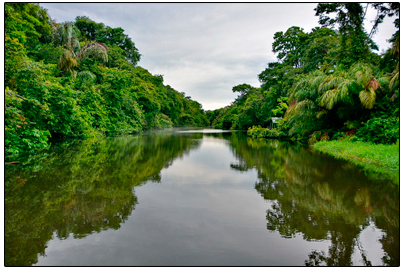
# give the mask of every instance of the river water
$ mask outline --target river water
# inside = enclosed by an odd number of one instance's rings
[[[336,266],[388,265],[395,266],[400,264],[399,211],[399,187],[385,182],[374,181],[353,165],[313,151],[303,146],[282,141],[247,138],[244,133],[213,130],[175,130],[152,132],[142,135],[59,143],[46,152],[25,158],[18,166],[5,166],[5,177],[14,183],[5,188],[5,265],[18,266],[287,266],[321,265]]]

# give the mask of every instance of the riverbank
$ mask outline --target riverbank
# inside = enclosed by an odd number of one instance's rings
[[[364,172],[379,174],[392,180],[395,184],[399,184],[399,145],[397,144],[390,145],[374,144],[371,143],[346,140],[338,140],[336,141],[321,141],[313,145],[314,149],[331,155],[337,158],[349,161],[363,168]]]

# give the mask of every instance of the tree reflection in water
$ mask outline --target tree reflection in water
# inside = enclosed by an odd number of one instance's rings
[[[150,134],[145,136],[133,137],[123,137],[100,140],[88,140],[76,143],[61,143],[49,153],[32,156],[15,167],[6,167],[5,177],[13,183],[5,192],[5,266],[29,266],[38,262],[38,254],[45,255],[46,243],[51,239],[54,232],[59,239],[65,239],[71,235],[75,238],[82,238],[92,233],[110,229],[119,229],[134,209],[137,199],[133,191],[133,187],[141,185],[148,181],[159,182],[160,178],[159,174],[162,169],[172,164],[173,160],[187,153],[191,150],[199,146],[200,140],[192,138],[201,138],[201,134],[184,135],[179,137],[174,137],[170,134]]]
[[[170,166],[176,158],[180,157],[199,147],[204,135],[227,140],[238,162],[230,165],[231,170],[244,171],[256,169],[258,173],[255,189],[270,205],[266,215],[268,231],[279,233],[284,238],[292,238],[301,235],[305,241],[328,241],[330,246],[327,252],[322,249],[312,251],[300,264],[311,265],[344,266],[357,265],[356,256],[360,257],[359,265],[370,265],[374,263],[361,241],[363,231],[373,226],[381,231],[383,237],[378,240],[383,250],[382,264],[395,266],[400,264],[399,217],[399,195],[398,188],[385,182],[371,181],[355,167],[345,162],[312,152],[304,147],[276,140],[250,139],[240,132],[207,134],[195,133],[176,135],[169,133],[150,134],[140,137],[124,137],[60,144],[48,153],[32,156],[16,167],[6,166],[5,177],[14,183],[5,188],[5,265],[10,266],[26,266],[38,263],[38,254],[45,255],[46,244],[54,236],[62,240],[69,237],[80,238],[109,229],[119,229],[132,213],[137,202],[133,188],[151,181],[159,183],[161,170]]]
[[[383,237],[379,241],[382,245],[384,255],[382,259],[383,265],[395,266],[400,264],[399,243],[399,195],[397,186],[383,182],[371,181],[362,173],[350,164],[313,152],[302,146],[276,140],[254,139],[247,138],[247,142],[242,142],[245,138],[233,133],[231,144],[234,153],[237,157],[239,164],[232,164],[230,168],[245,171],[253,168],[258,171],[258,182],[254,186],[264,199],[271,201],[271,206],[267,211],[267,230],[279,232],[284,238],[291,238],[301,233],[305,240],[310,241],[330,240],[331,245],[327,254],[323,251],[313,250],[305,262],[305,265],[349,266],[353,265],[352,257],[355,251],[360,253],[362,265],[372,265],[361,245],[359,237],[360,233],[372,223],[384,232]]]

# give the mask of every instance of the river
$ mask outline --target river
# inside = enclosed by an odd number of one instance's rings
[[[376,182],[354,165],[313,151],[301,145],[278,140],[250,139],[244,133],[204,129],[200,130],[173,129],[146,133],[142,135],[57,143],[50,150],[22,159],[20,165],[6,165],[5,177],[14,183],[5,188],[5,265],[12,266],[273,266],[301,266],[308,265],[351,266],[377,265],[396,266],[400,264],[399,213],[399,188],[386,182]]]

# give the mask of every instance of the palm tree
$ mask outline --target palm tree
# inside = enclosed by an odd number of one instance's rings
[[[289,96],[290,105],[286,112],[285,117],[287,119],[298,114],[304,113],[308,112],[305,110],[318,110],[317,100],[319,97],[319,91],[318,93],[319,86],[325,78],[327,76],[321,71],[316,71],[312,73],[304,76],[303,76],[295,85],[291,90]]]
[[[352,86],[355,81],[348,77],[348,73],[342,71],[340,74],[332,75],[325,78],[321,83],[318,90],[321,95],[319,99],[319,105],[326,108],[326,109],[330,110],[337,104],[341,102],[347,103],[351,103],[351,98],[349,95],[349,90]]]
[[[303,136],[321,128],[330,123],[335,124],[341,124],[342,118],[338,115],[339,108],[343,106],[348,109],[357,110],[357,105],[361,105],[364,109],[372,109],[376,99],[376,91],[380,86],[379,82],[373,75],[373,71],[368,65],[360,64],[356,64],[348,70],[337,70],[333,75],[328,75],[321,71],[316,71],[313,73],[301,77],[289,93],[289,99],[290,103],[285,115],[285,119],[291,128],[289,132],[290,136],[296,133],[302,134]],[[359,103],[354,102],[358,97]],[[346,120],[344,115],[343,121]]]
[[[68,73],[73,74],[73,72],[74,68],[78,66],[78,64],[73,52],[70,50],[66,49],[62,56],[60,58],[58,64],[58,68],[64,73]]]
[[[289,106],[283,118],[288,122],[291,127],[289,134],[299,133],[306,134],[311,132],[320,122],[316,120],[328,112],[318,105],[318,99],[320,95],[318,90],[320,85],[327,75],[319,70],[307,75],[302,76],[291,90],[289,94]]]
[[[102,60],[107,63],[108,59],[108,55],[107,54],[108,48],[105,44],[98,42],[94,41],[88,43],[80,49],[80,45],[78,40],[78,36],[79,32],[71,23],[66,23],[62,25],[58,25],[55,23],[53,23],[53,34],[54,44],[57,46],[62,46],[66,49],[64,53],[59,60],[58,65],[59,69],[64,73],[69,73],[74,76],[74,68],[78,66],[77,60],[83,60],[90,57],[97,58]]]
[[[361,104],[367,109],[372,109],[376,99],[376,95],[375,91],[380,87],[378,80],[373,75],[373,70],[368,65],[362,64],[356,64],[347,71],[336,71],[334,75],[326,77],[320,85],[318,90],[321,95],[319,102],[319,105],[330,110],[337,104],[341,103],[353,105],[353,101],[352,96],[357,93],[358,93]]]
[[[108,62],[108,53],[107,55],[108,48],[105,44],[98,42],[93,41],[88,43],[78,52],[77,51],[76,57],[81,60],[90,57],[98,58],[104,61],[104,62]]]
[[[74,27],[72,23],[58,24],[53,21],[52,22],[53,27],[52,30],[53,42],[55,46],[62,46],[69,50],[74,51],[76,51],[80,49],[80,44],[78,40],[79,33],[78,28]]]
[[[367,65],[359,64],[353,65],[352,71],[360,90],[359,94],[359,98],[363,106],[368,109],[372,109],[376,100],[376,95],[375,91],[381,86],[378,81],[373,75],[373,70]]]

